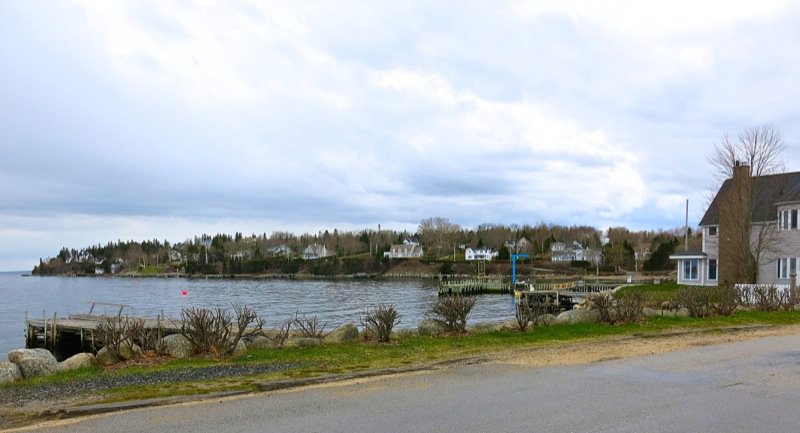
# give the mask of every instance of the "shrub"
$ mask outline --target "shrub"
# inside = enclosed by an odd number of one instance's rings
[[[710,316],[712,311],[712,295],[711,290],[707,287],[683,287],[678,291],[677,298],[677,302],[682,306],[688,310],[690,316],[700,318]]]
[[[635,292],[624,295],[625,296],[614,297],[614,306],[617,316],[616,321],[623,323],[637,323],[643,318],[643,310],[645,302],[645,295],[640,292]]]
[[[117,360],[122,359],[121,352],[124,344],[131,344],[138,339],[144,334],[144,320],[140,319],[118,316],[114,317],[105,317],[103,321],[98,324],[94,332],[95,338],[95,351],[104,348]]]
[[[459,295],[453,295],[451,296],[441,296],[433,303],[428,313],[428,318],[442,327],[447,332],[461,333],[465,331],[467,319],[476,301],[474,297]]]
[[[601,322],[612,324],[619,323],[635,323],[640,321],[643,316],[643,310],[646,300],[645,294],[641,292],[631,292],[620,295],[607,292],[603,292],[590,295],[588,299],[590,300],[599,314]]]
[[[180,333],[190,341],[194,353],[203,354],[209,354],[221,357],[228,356],[232,354],[242,338],[258,334],[262,331],[265,322],[252,310],[246,306],[233,306],[234,311],[233,315],[229,312],[219,307],[212,309],[194,307],[182,310],[181,317],[181,326]]]
[[[361,323],[364,327],[366,333],[375,337],[380,342],[389,342],[392,330],[395,326],[399,324],[401,320],[401,316],[393,305],[379,305],[365,312],[361,316]]]
[[[712,307],[715,313],[722,316],[729,316],[734,314],[739,303],[739,295],[735,286],[727,284],[729,285],[721,285],[711,289],[711,293]]]
[[[302,315],[298,312],[295,313],[291,320],[296,329],[301,333],[303,337],[322,339],[325,327],[327,326],[327,322],[321,322],[319,318],[316,315],[308,319],[304,313]]]

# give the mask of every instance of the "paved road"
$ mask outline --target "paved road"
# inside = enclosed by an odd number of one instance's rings
[[[531,369],[507,365],[484,365],[457,367],[446,371],[364,381],[355,384],[323,387],[183,406],[140,410],[103,416],[67,425],[36,430],[43,432],[192,432],[508,432],[793,432],[800,431],[800,335],[696,348],[681,352],[626,360],[607,361],[590,365]]]

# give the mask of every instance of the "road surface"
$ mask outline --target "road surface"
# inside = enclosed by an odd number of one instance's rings
[[[190,433],[247,432],[524,432],[795,432],[800,431],[800,336],[793,335],[695,348],[679,352],[576,366],[549,367],[535,369],[498,363],[455,367],[446,370],[359,381],[344,385],[332,385],[195,404],[130,411],[32,429],[37,432],[150,432]]]

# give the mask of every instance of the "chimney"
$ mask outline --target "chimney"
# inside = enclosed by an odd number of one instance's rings
[[[733,180],[740,179],[744,179],[750,177],[750,166],[738,160],[734,162],[733,173]]]

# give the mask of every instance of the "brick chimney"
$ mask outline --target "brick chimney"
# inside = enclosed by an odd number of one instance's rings
[[[752,186],[750,166],[737,160],[733,168],[733,177],[727,182],[728,186],[719,192],[723,195],[719,203],[719,280],[720,284],[747,283],[747,269],[751,264],[750,243]]]

